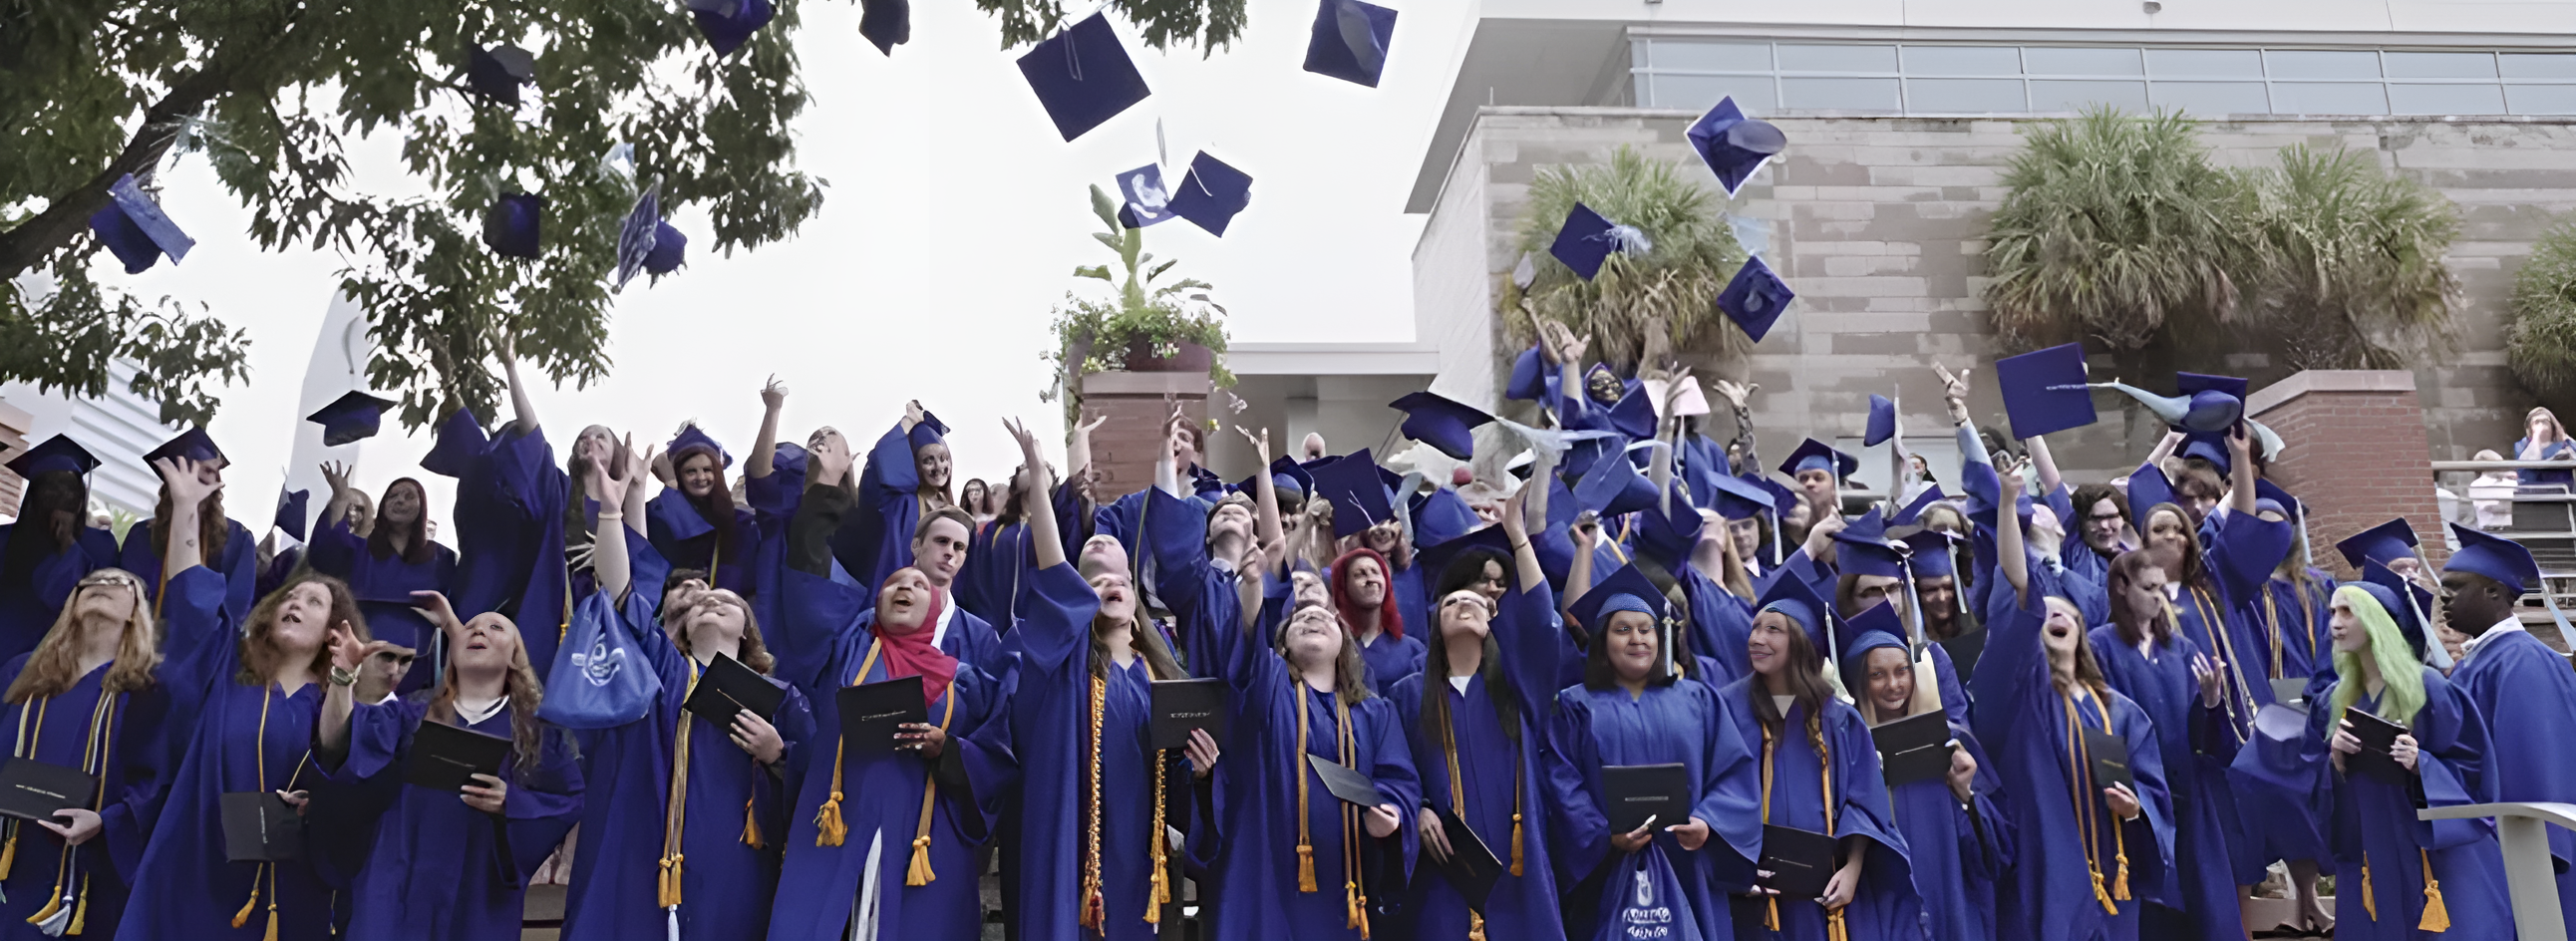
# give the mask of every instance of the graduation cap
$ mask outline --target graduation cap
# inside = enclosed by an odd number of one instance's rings
[[[1756,602],[1756,618],[1761,612],[1776,610],[1800,626],[1821,656],[1829,649],[1827,605],[1805,581],[1794,573],[1783,573],[1766,587]]]
[[[1580,202],[1573,206],[1549,250],[1551,255],[1586,281],[1592,280],[1613,251],[1642,252],[1651,248],[1641,232],[1633,227],[1614,224]]]
[[[2188,459],[2196,458],[2208,462],[2223,476],[2231,472],[2233,460],[2222,436],[2199,433],[2186,433],[2185,443],[2179,450],[2179,456]]]
[[[201,426],[193,426],[141,456],[147,468],[152,468],[155,461],[173,458],[184,458],[200,463],[228,464],[228,460]]]
[[[621,226],[616,247],[616,263],[614,286],[621,290],[645,265],[650,254],[657,246],[661,220],[659,208],[657,184],[647,188],[639,195]]]
[[[1933,504],[1945,498],[1945,493],[1936,485],[1928,487],[1911,502],[1888,519],[1891,526],[1908,526],[1917,524],[1921,514]]]
[[[2079,343],[2071,343],[2000,359],[1995,365],[1997,382],[2015,438],[2024,440],[2092,424],[2099,418],[2087,384],[2083,345]]]
[[[485,452],[489,441],[478,420],[469,409],[460,407],[440,422],[434,432],[434,443],[429,452],[420,459],[420,467],[431,473],[459,479],[472,468],[473,461]]]
[[[281,491],[273,521],[275,527],[285,532],[299,542],[306,541],[308,517],[309,490]]]
[[[40,474],[56,472],[68,472],[77,475],[86,475],[101,463],[97,458],[66,434],[57,434],[9,459],[7,467],[23,479],[31,481]]]
[[[1771,510],[1778,516],[1785,517],[1794,513],[1797,507],[1803,500],[1803,495],[1797,490],[1767,477],[1754,477],[1749,476],[1738,478],[1748,480],[1764,488],[1771,496]]]
[[[535,58],[533,53],[512,44],[505,43],[488,48],[475,44],[469,44],[468,84],[474,91],[496,102],[514,109],[521,104],[520,87],[532,82],[535,72]]]
[[[1280,492],[1296,494],[1301,499],[1313,491],[1314,485],[1308,470],[1286,455],[1273,460],[1268,470],[1275,489]],[[1232,485],[1233,490],[1249,494],[1256,494],[1258,473]]]
[[[719,57],[730,55],[773,18],[775,10],[769,0],[686,0],[686,6],[691,11],[696,26]]]
[[[1730,198],[1734,197],[1747,180],[1770,158],[1785,148],[1785,135],[1775,124],[1746,117],[1729,96],[1724,98],[1690,127],[1686,135],[1692,147],[1709,166]]]
[[[353,390],[335,399],[307,417],[309,421],[323,426],[323,445],[333,447],[372,437],[380,431],[382,412],[395,406],[396,402]]]
[[[2273,504],[2273,508],[2289,519],[2295,520],[2301,516],[2301,504],[2284,490],[2267,479],[2258,479],[2256,483],[2257,505],[2258,513],[2262,508],[2262,503],[2268,501]]]
[[[1859,614],[1837,620],[1834,629],[1838,650],[1846,661],[1864,654],[1867,648],[1892,646],[1907,650],[1910,656],[1911,649],[1903,639],[1910,633],[1892,604],[1880,603],[1871,606]],[[1869,637],[1873,634],[1884,635],[1891,643],[1876,642]],[[1865,676],[1867,672],[1855,670],[1853,676]]]
[[[504,257],[533,259],[540,256],[540,222],[545,203],[543,196],[519,193],[503,193],[488,210],[483,221],[483,240],[492,251]]]
[[[860,34],[890,57],[893,46],[907,43],[910,37],[909,0],[861,0],[862,18],[859,28]]]
[[[131,174],[125,174],[108,187],[109,202],[90,217],[89,224],[96,237],[123,263],[128,274],[137,274],[153,266],[161,254],[167,254],[175,264],[182,260],[195,243],[171,221],[152,198],[143,192]]]
[[[1516,357],[1504,394],[1507,399],[1535,401],[1546,395],[1550,371],[1537,345],[1534,344]]]
[[[1706,507],[1726,519],[1748,519],[1775,508],[1773,493],[1758,483],[1744,478],[1725,474],[1716,474],[1706,478],[1712,492],[1706,498]]]
[[[1758,256],[1749,256],[1717,298],[1716,305],[1756,343],[1763,339],[1796,295]]]
[[[1500,560],[1507,580],[1513,577],[1513,554],[1508,535],[1500,525],[1494,525],[1471,531],[1461,536],[1418,548],[1416,555],[1418,565],[1434,580],[1430,583],[1435,593],[1432,600],[1436,603],[1440,594],[1437,589],[1448,580],[1451,566],[1471,556],[1487,556]]]
[[[1371,451],[1364,449],[1309,469],[1315,489],[1313,493],[1327,499],[1333,506],[1333,526],[1336,539],[1359,532],[1393,517],[1393,509],[1385,484],[1379,476]]]
[[[1959,539],[1944,530],[1919,529],[1903,537],[1903,541],[1911,548],[1907,558],[1907,566],[1916,579],[1956,575],[1954,549]]]
[[[1596,637],[1605,630],[1607,617],[1621,611],[1633,611],[1646,614],[1660,624],[1666,618],[1666,597],[1633,562],[1592,586],[1569,606],[1568,612],[1580,626]]]
[[[734,459],[719,444],[693,423],[683,426],[669,444],[665,450],[675,468],[683,457],[691,451],[705,451],[714,456],[720,468],[731,468]]]
[[[1038,44],[1016,62],[1065,141],[1071,141],[1149,96],[1150,91],[1103,13],[1095,13]]]
[[[1202,151],[1194,157],[1190,169],[1168,201],[1167,208],[1172,213],[1188,220],[1213,235],[1223,236],[1232,218],[1247,207],[1252,179],[1244,173]]]
[[[1904,553],[1910,547],[1888,540],[1884,521],[1878,509],[1873,509],[1830,535],[1841,547],[1838,557],[1838,567],[1843,574],[1901,578],[1904,574]]]
[[[1894,437],[1896,417],[1894,402],[1886,397],[1874,393],[1869,395],[1868,415],[1863,442],[1864,446],[1876,446]]]
[[[1470,460],[1473,452],[1473,429],[1491,422],[1493,417],[1483,411],[1429,391],[1408,393],[1388,405],[1407,414],[1399,429],[1405,436],[1429,445],[1451,458],[1462,461]]]
[[[1397,12],[1388,8],[1356,0],[1323,0],[1311,29],[1311,35],[1303,70],[1329,76],[1374,88],[1379,84]]]
[[[2430,646],[2424,616],[2428,616],[2434,602],[2431,592],[2374,562],[2366,562],[2360,566],[2361,581],[2348,583],[2372,596],[2386,611],[2397,625],[2415,657],[2420,660],[2428,658]]]
[[[917,452],[920,448],[933,444],[944,444],[944,436],[951,429],[931,412],[924,410],[922,419],[907,432],[908,447]]]
[[[1655,504],[1656,488],[1627,460],[1604,454],[1593,460],[1573,488],[1573,495],[1578,509],[1593,511],[1604,518],[1640,510]]]
[[[2414,549],[2418,544],[2418,539],[2408,523],[2402,516],[2337,542],[2336,547],[2349,564],[2359,570],[2366,562],[2385,565],[2396,559],[2414,558]]]
[[[1164,184],[1159,164],[1148,164],[1116,175],[1116,183],[1124,201],[1118,212],[1118,220],[1123,228],[1145,228],[1177,217],[1168,208],[1170,195]]]
[[[1481,520],[1465,500],[1452,488],[1442,487],[1410,499],[1410,514],[1414,525],[1413,542],[1416,549],[1443,543],[1462,537],[1480,525]]]
[[[652,246],[644,259],[644,270],[657,277],[674,271],[685,262],[686,236],[666,221],[656,221]]]
[[[1793,477],[1805,470],[1830,470],[1838,481],[1858,471],[1858,459],[1839,451],[1824,443],[1809,437],[1778,467],[1779,471]]]
[[[1656,438],[1657,420],[1654,397],[1641,382],[1626,379],[1621,397],[1610,408],[1607,416],[1612,428],[1633,440],[1648,440]]]
[[[2526,591],[2539,584],[2539,570],[2529,550],[2517,542],[2449,522],[2451,532],[2461,546],[2451,554],[2444,567],[2445,571],[2462,571],[2487,577],[2517,591]]]

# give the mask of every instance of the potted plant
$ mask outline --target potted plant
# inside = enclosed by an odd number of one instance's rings
[[[1235,379],[1220,360],[1226,348],[1225,309],[1210,298],[1211,284],[1192,278],[1161,282],[1178,263],[1174,258],[1156,263],[1153,255],[1142,250],[1142,230],[1126,228],[1119,222],[1116,203],[1096,184],[1090,188],[1091,206],[1106,228],[1092,237],[1118,255],[1118,270],[1107,264],[1078,267],[1074,276],[1104,281],[1116,289],[1110,298],[1082,297],[1069,291],[1054,315],[1055,348],[1042,356],[1055,367],[1061,386],[1045,396],[1063,395],[1069,418],[1078,417],[1081,376],[1108,370],[1205,373],[1218,387],[1231,386]]]

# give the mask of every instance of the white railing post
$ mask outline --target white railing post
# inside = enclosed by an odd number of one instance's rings
[[[2567,928],[2560,906],[2548,841],[2548,828],[2553,825],[2576,830],[2576,805],[2553,803],[2497,803],[2432,808],[2419,811],[2420,820],[2495,818],[2519,941],[2568,941]]]

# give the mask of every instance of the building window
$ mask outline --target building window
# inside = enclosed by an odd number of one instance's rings
[[[1728,96],[1752,112],[1811,111],[1901,114],[2054,114],[2107,105],[2134,111],[2164,107],[2206,117],[2245,114],[2421,115],[2576,115],[2576,52],[2346,48],[2220,48],[1837,42],[1655,36],[1633,39],[1636,100],[1649,107],[1701,110]]]

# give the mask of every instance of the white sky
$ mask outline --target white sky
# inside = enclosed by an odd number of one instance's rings
[[[1147,230],[1146,249],[1216,286],[1236,341],[1411,339],[1411,252],[1423,220],[1401,212],[1472,22],[1467,0],[1402,2],[1383,82],[1374,90],[1301,70],[1314,5],[1306,0],[1254,0],[1244,36],[1210,59],[1191,48],[1153,54],[1117,23],[1154,95],[1069,145],[1060,139],[999,39],[998,23],[963,3],[915,4],[912,41],[885,58],[858,36],[856,3],[806,3],[798,47],[812,103],[796,123],[799,166],[830,183],[822,210],[793,239],[729,258],[713,255],[703,212],[684,208],[671,221],[691,238],[689,265],[650,288],[640,276],[611,311],[611,378],[587,390],[540,389],[535,404],[560,452],[572,429],[595,422],[659,442],[692,416],[739,455],[757,431],[760,385],[773,372],[791,386],[781,435],[793,441],[823,423],[870,442],[916,396],[953,427],[959,479],[1005,475],[1016,458],[999,418],[1025,416],[1059,450],[1057,408],[1036,398],[1047,384],[1050,310],[1066,293],[1104,287],[1069,275],[1075,266],[1115,260],[1096,241],[1085,186],[1155,159],[1155,118],[1165,123],[1173,181],[1200,148],[1253,176],[1252,202],[1221,241],[1178,219]],[[259,251],[246,236],[249,213],[218,184],[202,156],[165,168],[161,194],[168,213],[199,242],[185,263],[131,276],[105,264],[98,275],[142,294],[202,301],[253,338],[250,382],[227,389],[211,432],[234,460],[228,487],[234,515],[258,529],[295,440],[304,372],[342,263],[334,253]],[[366,447],[356,483],[371,493],[416,469],[426,433],[405,442],[393,426]],[[359,178],[377,193],[403,188],[388,139],[352,155]]]

